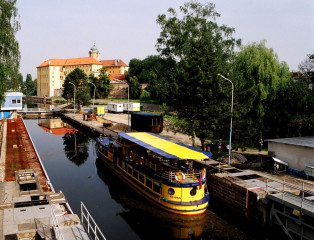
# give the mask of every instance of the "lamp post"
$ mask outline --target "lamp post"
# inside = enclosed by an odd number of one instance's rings
[[[91,124],[92,126],[93,117],[94,113],[93,115],[94,111],[94,107],[95,97],[95,91],[96,87],[94,83],[90,82],[87,82],[93,85],[94,87],[94,97],[93,101],[92,114]]]
[[[74,89],[74,117],[75,115],[75,109],[76,111],[75,106],[75,101],[76,89],[76,85],[75,87],[74,83],[70,82],[69,83],[73,85]]]
[[[226,80],[230,82],[232,86],[232,92],[231,107],[231,113],[230,128],[229,143],[229,147],[228,151],[229,149],[228,160],[228,166],[230,166],[231,150],[231,146],[232,130],[232,119],[233,107],[233,103],[234,87],[233,82],[229,79],[220,74],[217,75],[219,76]]]

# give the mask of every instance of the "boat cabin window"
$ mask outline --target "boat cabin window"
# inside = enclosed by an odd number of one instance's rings
[[[128,166],[128,172],[131,176],[132,174],[133,167],[129,165]]]
[[[197,187],[195,185],[191,191],[190,190],[190,195],[193,196],[195,196],[197,191]]]
[[[170,195],[174,195],[175,194],[175,190],[173,188],[169,188],[168,191],[169,196]]]
[[[137,170],[133,169],[133,177],[137,179],[138,179],[139,173]]]
[[[158,193],[161,193],[161,189],[160,184],[158,181],[154,181],[153,190]]]
[[[152,179],[148,177],[146,177],[146,186],[150,188],[152,188]]]
[[[141,181],[144,185],[144,181],[145,177],[143,173],[140,173],[139,177],[140,183]]]
[[[125,162],[121,159],[118,159],[118,165],[121,169],[122,168],[122,164]]]

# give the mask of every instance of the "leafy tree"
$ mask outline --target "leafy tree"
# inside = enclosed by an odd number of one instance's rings
[[[314,84],[314,54],[308,54],[306,59],[303,60],[298,66],[298,67],[300,71],[303,75],[304,78],[310,83]]]
[[[264,133],[266,138],[283,138],[290,137],[309,136],[314,135],[314,92],[305,81],[293,81],[291,80],[285,85],[280,86],[276,93],[276,97],[269,102],[268,114],[265,115],[265,122],[268,127]]]
[[[3,93],[7,90],[7,82],[17,78],[19,69],[20,59],[19,44],[15,37],[16,32],[20,29],[20,24],[16,19],[18,15],[18,10],[16,7],[16,0],[0,0],[0,62],[0,105],[4,101],[4,97]]]
[[[19,73],[18,76],[18,86],[15,88],[15,87],[13,88],[19,90],[17,91],[23,92],[24,88],[24,86],[23,77],[21,73]],[[37,89],[36,87],[36,91],[37,93]],[[36,85],[37,87],[37,82]]]
[[[143,69],[142,62],[142,60],[136,59],[134,58],[130,60],[129,65],[128,75],[131,76],[135,76],[137,77],[139,82],[142,83],[142,82],[144,83],[148,82],[144,79],[139,79],[141,73]]]
[[[280,62],[277,55],[274,52],[272,48],[267,48],[265,45],[265,41],[258,43],[253,43],[242,47],[235,57],[233,63],[233,73],[231,77],[235,85],[235,99],[233,137],[235,142],[242,146],[252,145],[257,144],[263,137],[263,131],[269,128],[268,123],[264,121],[267,114],[273,114],[269,108],[269,103],[273,101],[276,97],[276,93],[279,87],[286,84],[291,78],[288,66],[285,62]]]
[[[79,68],[75,68],[70,74],[68,74],[64,82],[64,90],[61,96],[67,100],[73,100],[74,98],[74,87],[72,84],[76,85],[75,86],[75,91],[76,93],[75,98],[76,104],[78,107],[79,112],[80,110],[82,105],[86,105],[88,104],[90,99],[91,99],[90,92],[90,88],[87,86],[88,82],[86,74],[80,69]]]
[[[202,4],[195,1],[190,1],[180,7],[182,18],[179,18],[177,12],[173,8],[168,9],[169,17],[164,14],[158,16],[157,22],[161,27],[161,31],[160,36],[157,40],[156,46],[161,55],[176,62],[176,68],[173,72],[177,75],[174,78],[172,97],[168,99],[168,105],[174,106],[178,114],[179,119],[186,119],[186,128],[193,137],[197,136],[201,139],[203,150],[205,147],[205,139],[214,137],[219,134],[224,134],[228,137],[228,131],[225,124],[230,117],[228,110],[230,106],[228,93],[230,93],[230,86],[228,86],[218,79],[217,73],[228,73],[231,61],[236,44],[240,44],[240,40],[236,40],[232,36],[234,29],[223,25],[219,26],[215,19],[220,16],[215,10],[215,5],[210,3]]]
[[[172,59],[168,58],[164,58],[160,56],[156,55],[151,55],[153,56],[149,56],[143,60],[133,59],[130,61],[129,68],[129,72],[126,79],[130,79],[130,77],[136,77],[139,83],[148,83],[148,87],[145,89],[151,93],[151,98],[157,100],[161,102],[166,102],[168,98],[170,98],[172,94],[172,90],[173,86],[172,87],[174,77],[173,76],[175,66],[176,62]]]
[[[32,78],[31,74],[27,74],[25,84],[25,88],[23,92],[26,95],[31,95],[29,96],[37,95],[37,79],[36,82],[32,80]]]
[[[143,101],[151,100],[150,93],[151,92],[149,92],[144,89],[143,90],[140,96],[140,100]]]
[[[89,81],[90,81],[95,84],[96,88],[96,93],[95,91],[96,98],[106,98],[109,94],[111,90],[113,87],[107,74],[106,75],[107,69],[104,67],[100,69],[100,74],[98,78],[96,78],[92,73],[89,77]],[[91,97],[94,93],[94,86],[90,86]]]
[[[127,80],[127,82],[129,86],[129,94],[130,98],[134,99],[138,99],[140,95],[140,90],[141,92],[140,86],[138,80],[136,76],[132,77],[131,78],[128,74],[127,77],[128,75]]]

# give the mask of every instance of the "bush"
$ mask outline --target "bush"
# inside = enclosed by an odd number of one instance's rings
[[[141,94],[140,97],[140,101],[146,101],[151,99],[150,94],[150,92],[149,92],[144,89]]]

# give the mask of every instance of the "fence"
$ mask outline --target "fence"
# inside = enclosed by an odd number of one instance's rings
[[[87,231],[91,239],[98,240],[106,240],[106,239],[101,231],[94,220],[89,212],[83,203],[82,201],[81,204],[81,220],[82,224]]]

